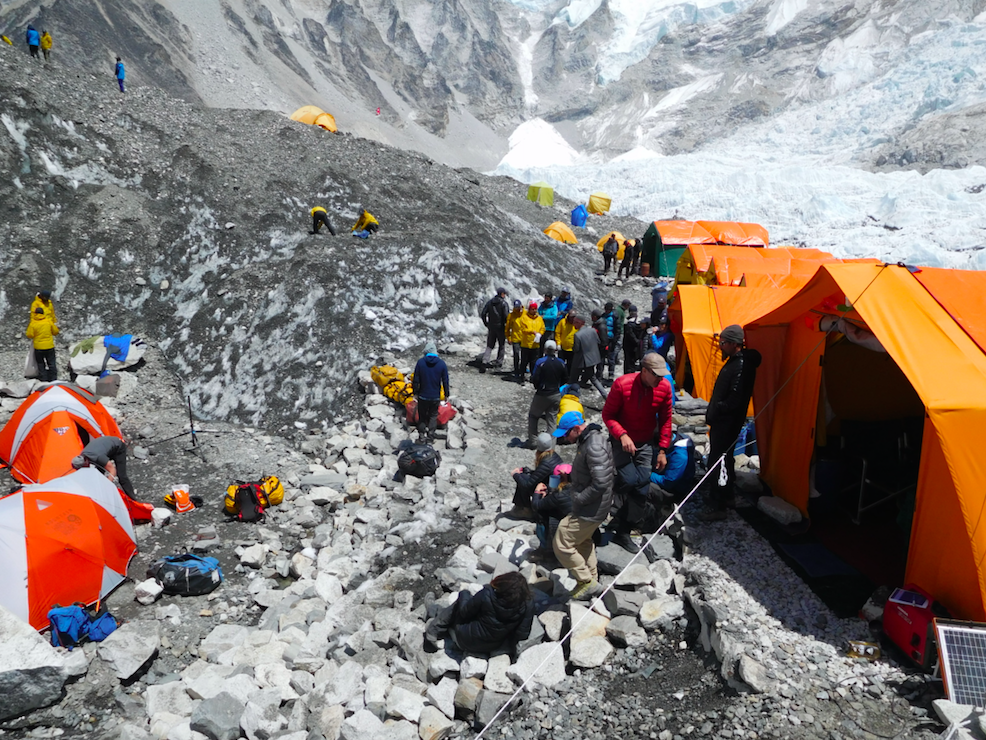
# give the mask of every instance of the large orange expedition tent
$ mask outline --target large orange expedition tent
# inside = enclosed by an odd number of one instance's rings
[[[726,285],[752,287],[758,285],[773,287],[798,288],[806,283],[815,272],[819,264],[838,261],[832,254],[817,249],[792,247],[768,248],[756,248],[721,245],[689,245],[678,260],[675,275],[677,285]]]
[[[923,413],[922,444],[905,579],[929,592],[959,618],[986,621],[986,457],[983,453],[986,421],[986,273],[926,268],[914,275],[904,266],[855,263],[822,264],[813,278],[787,302],[746,325],[746,344],[764,355],[754,390],[762,476],[773,492],[808,514],[809,474],[817,438],[830,422],[823,411],[841,407],[858,420],[896,420]],[[850,345],[838,333],[827,335],[819,328],[832,317],[845,314],[845,320],[873,334],[888,354],[857,347],[852,353],[843,349]],[[829,373],[841,377],[840,399],[823,399]]]

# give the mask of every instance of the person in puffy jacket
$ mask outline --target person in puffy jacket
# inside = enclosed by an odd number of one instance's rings
[[[44,308],[38,306],[32,316],[31,321],[25,332],[26,336],[33,340],[34,355],[38,368],[38,378],[43,382],[50,382],[57,379],[57,371],[55,351],[54,336],[59,333],[59,329],[52,319],[45,314]]]
[[[538,312],[538,305],[535,301],[531,301],[528,306],[528,310],[521,315],[516,321],[518,331],[520,335],[521,355],[521,364],[519,380],[523,384],[525,373],[530,372],[533,376],[534,366],[539,354],[541,336],[545,330],[545,324]]]
[[[29,25],[26,34],[26,41],[31,56],[35,58],[39,58],[40,34],[32,25]]]
[[[312,234],[318,234],[322,225],[324,224],[332,236],[336,236],[336,232],[328,218],[327,213],[325,208],[320,206],[316,206],[311,209],[310,213],[312,218]]]
[[[125,79],[125,68],[123,63],[121,57],[117,56],[114,71],[114,75],[118,82],[121,94],[125,92],[125,87],[124,83]]]
[[[502,367],[505,351],[506,328],[509,312],[506,288],[498,287],[495,294],[485,305],[480,315],[482,320],[488,331],[486,347],[481,364],[481,372],[485,371],[486,366],[490,363],[492,348],[498,345],[498,352],[494,367]]]
[[[511,653],[515,653],[517,644],[530,636],[534,613],[534,606],[530,588],[525,578],[518,572],[500,574],[474,595],[467,590],[460,591],[455,602],[443,610],[427,626],[426,637],[434,643],[445,633],[449,634],[459,649],[468,654],[486,655],[506,648]]]
[[[740,325],[729,325],[720,332],[719,343],[725,364],[717,377],[706,413],[706,422],[709,426],[710,451],[708,455],[712,484],[708,501],[711,511],[702,518],[708,521],[718,521],[726,518],[726,510],[733,498],[736,477],[734,454],[735,443],[746,420],[758,368],[762,360],[761,354],[755,350],[743,348],[744,332]],[[726,472],[725,481],[720,475],[721,469],[717,469],[721,457]]]
[[[40,39],[40,46],[46,62],[49,61],[51,51],[53,44],[53,40],[50,34],[47,30],[44,30]]]
[[[556,466],[562,464],[562,459],[554,449],[555,439],[550,433],[542,433],[537,437],[536,446],[535,465],[533,469],[526,467],[514,469],[511,473],[516,485],[513,501],[514,507],[505,515],[512,518],[521,519],[531,519],[534,514],[532,507],[532,496],[536,488],[541,484],[547,483]]]
[[[562,287],[558,297],[555,302],[558,310],[559,319],[568,314],[573,308],[573,299],[570,291],[568,287]]]
[[[541,347],[542,351],[546,341],[555,339],[555,331],[559,316],[557,306],[551,293],[545,292],[544,298],[539,307],[538,312],[544,321],[545,325],[545,331],[541,338]]]
[[[557,323],[555,329],[555,339],[559,348],[559,356],[565,363],[567,368],[571,370],[574,341],[576,329],[574,325],[574,314],[570,314],[566,313]]]
[[[506,341],[511,345],[513,362],[513,377],[517,378],[521,377],[520,369],[522,353],[521,352],[521,337],[518,320],[523,313],[523,306],[519,299],[513,300],[513,308],[507,319],[505,330]]]
[[[51,319],[53,323],[57,325],[57,318],[55,312],[54,305],[51,296],[51,291],[44,290],[37,293],[31,305],[29,318],[35,314],[38,307],[42,308],[46,316]]]
[[[554,433],[557,438],[579,443],[572,467],[570,493],[573,511],[560,522],[552,543],[555,556],[562,565],[568,569],[577,582],[570,597],[577,600],[588,599],[601,593],[593,535],[609,514],[613,500],[614,467],[613,450],[606,433],[598,424],[588,424],[581,413],[573,411],[564,415]]]
[[[573,341],[572,361],[569,376],[570,383],[578,383],[581,387],[590,382],[604,399],[608,392],[601,382],[601,371],[599,341],[598,333],[593,327],[587,326],[583,318],[570,313],[568,319],[572,321],[576,329]]]
[[[437,347],[434,341],[429,340],[425,345],[424,354],[417,362],[413,374],[412,389],[417,401],[418,419],[418,441],[434,441],[438,418],[439,407],[443,391],[446,399],[450,396],[447,364],[438,356]]]
[[[651,474],[651,482],[675,498],[684,496],[690,491],[694,483],[696,464],[694,443],[691,438],[675,432],[672,439],[672,443],[667,456],[667,464],[663,471],[654,470]]]

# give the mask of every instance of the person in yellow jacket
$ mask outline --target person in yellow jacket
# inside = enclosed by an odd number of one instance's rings
[[[54,337],[60,332],[53,320],[46,315],[43,307],[36,308],[25,335],[33,340],[34,351],[39,373],[39,379],[43,382],[50,382],[57,379]]]
[[[47,30],[44,30],[40,38],[40,46],[46,62],[49,61],[49,57],[53,42],[51,35]]]
[[[518,299],[513,300],[513,307],[511,312],[508,316],[505,326],[505,331],[506,341],[511,345],[513,356],[513,378],[520,378],[521,347],[520,344],[521,338],[519,329],[517,325],[517,321],[523,313],[522,302]]]
[[[51,298],[51,291],[44,290],[37,293],[31,305],[29,319],[33,317],[39,307],[42,308],[46,316],[50,318],[53,324],[58,325],[53,302]]]
[[[313,234],[318,234],[322,224],[324,224],[332,235],[336,237],[336,232],[328,219],[326,209],[320,206],[316,206],[311,209],[311,215],[313,220],[312,231]]]
[[[584,415],[584,408],[580,398],[580,387],[578,383],[573,382],[562,387],[562,392],[556,424],[560,421],[562,416],[569,411],[576,411]]]
[[[531,301],[526,312],[522,313],[516,321],[518,331],[520,335],[521,357],[519,380],[523,384],[525,373],[530,372],[533,377],[534,365],[540,355],[540,342],[541,336],[545,331],[545,322],[538,312],[538,305],[537,301]]]
[[[576,317],[573,312],[569,312],[556,324],[555,333],[555,338],[559,348],[559,356],[565,363],[570,370],[576,329],[573,323]]]

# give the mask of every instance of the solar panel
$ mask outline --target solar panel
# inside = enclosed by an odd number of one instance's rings
[[[946,694],[951,701],[961,704],[977,706],[986,706],[986,624],[936,619],[934,623]]]

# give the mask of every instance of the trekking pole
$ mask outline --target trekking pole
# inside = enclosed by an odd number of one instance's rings
[[[189,395],[187,398],[190,431],[192,443],[193,448],[197,448],[197,439],[191,405],[191,398]]]

